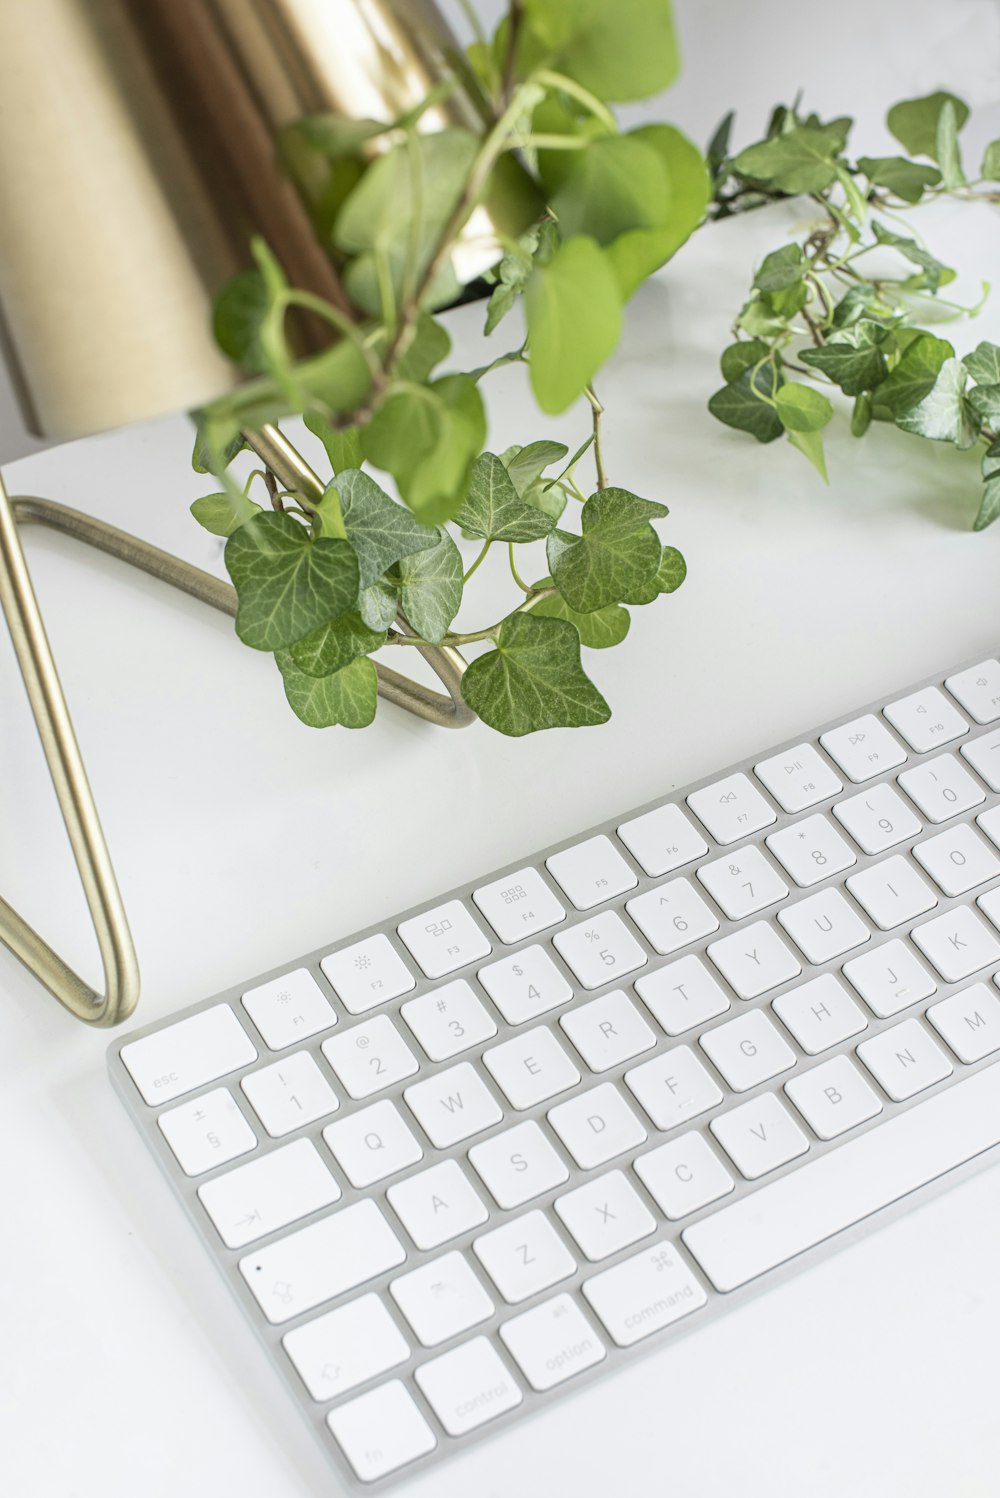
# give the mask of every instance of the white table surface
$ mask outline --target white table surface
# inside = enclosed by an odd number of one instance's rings
[[[687,553],[691,577],[677,597],[635,614],[628,644],[587,662],[615,709],[609,727],[507,741],[480,727],[450,735],[384,707],[372,731],[312,733],[290,716],[272,662],[237,645],[228,620],[57,537],[28,536],[34,572],[130,913],[145,975],[138,1020],[145,1023],[874,698],[997,646],[997,533],[975,536],[976,463],[891,431],[831,439],[828,490],[787,445],[765,450],[715,425],[705,410],[721,346],[755,258],[775,243],[788,212],[709,230],[630,309],[621,350],[603,381],[611,477],[672,506],[662,534]],[[18,1498],[277,1498],[333,1493],[336,1484],[106,1082],[103,1036],[74,1023],[0,952],[0,1448],[5,1490]],[[602,1498],[609,1492],[706,1498],[821,1498],[996,1494],[1000,1464],[994,1353],[1000,1339],[1000,1173],[990,1170],[717,1323],[400,1489],[402,1498]],[[883,102],[951,82],[996,123],[998,14],[992,0],[842,7],[709,4],[681,6],[689,65],[669,112],[700,136],[736,96],[755,122],[771,99],[803,82],[820,108],[857,110],[877,151]],[[6,470],[12,492],[39,492],[89,509],[204,564],[219,567],[219,547],[185,515],[202,484],[188,469],[189,432],[181,418],[25,459]],[[94,971],[87,923],[9,649],[0,639],[0,888],[72,958]],[[937,216],[933,241],[963,269],[963,291],[996,273],[1000,215],[971,209]],[[491,388],[491,443],[582,431],[582,412],[549,423],[532,414],[519,373],[504,370]],[[962,349],[1000,330],[1000,294],[977,324],[952,330]],[[473,356],[477,312],[453,319],[459,346]],[[822,55],[816,27],[833,27],[834,62]],[[765,44],[797,16],[802,36]],[[756,46],[761,64],[745,81],[745,59]]]

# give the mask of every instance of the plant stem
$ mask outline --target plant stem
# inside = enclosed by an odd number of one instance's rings
[[[585,394],[592,411],[593,439],[597,485],[598,491],[608,487],[608,481],[603,454],[601,431],[601,418],[604,413],[604,408],[592,386],[586,387]]]
[[[492,545],[492,539],[487,539],[484,543],[482,548],[468,570],[464,573],[463,583],[467,583],[472,576],[476,571],[484,560]]]
[[[606,105],[585,87],[563,74],[547,69],[540,69],[533,74],[534,80],[544,87],[557,90],[567,94],[579,103],[611,132],[617,133],[618,125],[614,115]]]
[[[517,54],[523,20],[523,0],[510,0],[508,11],[508,32],[501,84],[501,103],[505,106],[510,102],[514,88]]]
[[[530,595],[533,590],[530,586],[525,584],[520,576],[515,562],[514,543],[510,542],[508,545],[508,555],[511,574],[515,583],[525,594]]]

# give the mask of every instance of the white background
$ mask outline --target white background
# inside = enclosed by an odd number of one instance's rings
[[[506,741],[479,727],[452,736],[383,707],[372,731],[313,733],[291,718],[273,664],[236,644],[228,620],[56,538],[28,535],[35,575],[134,927],[144,973],[144,1023],[870,700],[997,646],[997,535],[969,532],[977,505],[976,462],[889,431],[829,440],[829,489],[786,444],[763,449],[711,421],[704,403],[718,383],[716,357],[757,260],[796,220],[787,210],[706,230],[630,308],[621,349],[603,380],[611,478],[672,506],[662,534],[687,554],[691,577],[677,597],[637,613],[625,647],[587,662],[616,713],[608,728]],[[113,1096],[104,1075],[104,1037],[75,1024],[0,953],[0,1443],[6,1490],[20,1498],[304,1497],[334,1491],[325,1466]],[[730,1317],[403,1489],[407,1498],[541,1498],[556,1489],[576,1498],[673,1493],[689,1498],[857,1498],[991,1495],[1000,1489],[1000,1426],[995,1415],[1000,1177],[992,1170]],[[887,102],[947,84],[974,105],[970,152],[1000,131],[1000,15],[992,0],[682,2],[677,5],[687,68],[658,109],[702,142],[728,107],[739,106],[738,140],[757,134],[771,104],[803,87],[810,107],[859,117],[859,149],[889,149],[881,119]],[[10,464],[10,488],[75,503],[216,569],[220,550],[185,514],[202,487],[187,465],[190,434],[180,418]],[[87,925],[9,650],[0,640],[0,888],[72,958],[94,971]],[[956,292],[972,297],[1000,262],[1000,215],[971,207],[921,219],[921,228],[963,274]],[[585,412],[546,422],[533,411],[518,371],[503,371],[491,388],[491,444],[585,432]],[[961,351],[1000,330],[1000,292],[977,324],[952,329]],[[9,460],[31,450],[10,406],[0,407],[0,450]],[[452,321],[458,357],[478,358],[475,308]],[[485,590],[503,598],[500,561]]]

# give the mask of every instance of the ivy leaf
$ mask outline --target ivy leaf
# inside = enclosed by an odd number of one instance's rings
[[[466,535],[493,541],[528,542],[542,538],[551,532],[554,522],[550,516],[520,499],[511,477],[500,458],[486,451],[474,461],[470,474],[469,487],[462,505],[455,519]]]
[[[337,672],[357,658],[371,653],[386,643],[386,629],[371,630],[364,622],[359,613],[351,611],[324,625],[290,646],[288,653],[297,669],[310,677],[327,677]]]
[[[797,244],[788,244],[768,254],[762,262],[752,283],[754,288],[767,292],[778,291],[801,283],[805,268],[801,247]]]
[[[984,485],[979,512],[974,523],[974,530],[983,530],[1000,516],[1000,440],[994,440],[988,448],[982,459],[982,469]]]
[[[288,702],[299,719],[309,727],[322,728],[338,725],[354,729],[368,726],[374,719],[377,706],[377,674],[373,663],[365,657],[357,659],[333,674],[323,677],[309,675],[299,669],[288,652],[278,651],[276,661],[280,669]]]
[[[304,117],[295,121],[293,128],[300,139],[319,155],[331,158],[357,155],[368,142],[392,129],[390,124],[369,119],[352,119],[330,113],[323,113]]]
[[[789,442],[804,454],[808,460],[816,469],[825,483],[828,479],[823,442],[819,431],[815,429],[809,430],[788,429],[787,434]]]
[[[768,345],[760,339],[738,341],[728,346],[720,356],[720,366],[724,379],[730,384],[738,380],[741,374],[766,358],[768,351]]]
[[[767,183],[789,194],[822,192],[837,178],[835,159],[843,148],[843,136],[838,128],[802,125],[794,127],[770,140],[746,148],[734,158],[733,168],[740,176]]]
[[[541,476],[546,467],[568,456],[569,448],[563,443],[551,440],[541,440],[522,446],[514,446],[501,455],[501,459],[519,496],[523,498]]]
[[[877,389],[876,406],[885,410],[895,419],[921,402],[933,389],[939,373],[946,360],[954,356],[954,350],[950,343],[927,332],[918,331],[918,335],[906,347],[899,362]]]
[[[945,105],[950,102],[954,110],[956,129],[961,129],[968,117],[968,107],[954,95],[943,91],[937,91],[929,95],[897,103],[888,112],[886,121],[890,131],[909,153],[937,159],[939,121]]]
[[[980,170],[982,177],[990,181],[1000,181],[1000,140],[996,140],[989,143],[985,149]]]
[[[936,158],[939,163],[945,186],[951,191],[964,184],[966,179],[962,168],[957,138],[958,132],[957,114],[952,100],[946,100],[939,115],[936,136]]]
[[[554,415],[566,409],[580,395],[617,344],[621,325],[621,300],[615,274],[594,240],[580,235],[563,243],[546,267],[535,267],[525,289],[525,305],[530,347],[530,372],[533,391],[542,411]]]
[[[462,374],[443,377],[420,389],[393,392],[362,431],[362,443],[367,460],[392,474],[406,503],[426,526],[434,526],[454,516],[462,502],[472,461],[481,449],[486,433],[486,417],[474,377]]]
[[[235,484],[231,490],[208,495],[195,500],[190,507],[191,513],[201,526],[215,535],[227,538],[254,515],[262,513],[261,507],[245,495]]]
[[[536,50],[548,53],[553,65],[608,102],[623,102],[646,98],[668,87],[678,74],[679,60],[671,7],[667,0],[630,0],[627,22],[623,27],[619,0],[574,0],[571,6],[564,0],[524,0],[525,21]]]
[[[948,358],[942,365],[932,390],[916,405],[908,408],[894,418],[901,429],[933,440],[949,441],[965,449],[976,439],[969,420],[964,391],[968,373],[957,358]]]
[[[818,348],[803,350],[799,356],[802,362],[823,372],[848,395],[857,395],[878,385],[887,375],[886,359],[881,346],[889,335],[884,327],[872,321],[859,321],[851,326],[830,334],[825,345]]]
[[[993,426],[1000,422],[1000,383],[990,384],[980,384],[969,391],[967,398],[969,406],[981,421]]]
[[[786,431],[798,433],[817,432],[833,418],[833,408],[829,400],[819,392],[804,384],[797,382],[787,382],[775,392],[775,400],[777,413]]]
[[[598,136],[583,150],[565,153],[542,153],[542,179],[549,191],[549,199],[564,239],[586,234],[604,247],[629,230],[659,228],[667,222],[670,202],[670,176],[659,152],[635,133]],[[556,158],[558,184],[551,184],[545,172],[545,156]]]
[[[392,500],[368,474],[357,468],[340,473],[334,483],[340,499],[347,536],[358,556],[360,588],[367,588],[391,566],[405,556],[437,545],[437,532],[419,522],[406,508]]]
[[[582,645],[593,649],[611,648],[621,643],[627,635],[631,621],[628,610],[618,603],[586,614],[576,613],[560,594],[556,594],[533,605],[530,612],[534,617],[549,617],[568,620],[577,631]],[[553,586],[552,578],[545,578],[533,585],[539,589]]]
[[[235,625],[239,638],[253,649],[278,651],[355,606],[359,580],[358,560],[352,546],[345,540],[311,539],[306,529],[287,514],[262,512],[245,523],[228,539],[224,558],[239,599]]]
[[[386,631],[396,618],[399,604],[398,591],[387,578],[380,578],[369,587],[360,591],[358,597],[358,611],[365,625],[375,632]]]
[[[649,145],[659,153],[668,177],[668,195],[663,207],[662,227],[632,229],[622,234],[608,246],[606,254],[615,274],[622,300],[627,301],[643,281],[677,252],[703,220],[711,195],[711,184],[705,162],[696,146],[674,127],[663,124],[651,124],[631,132],[630,138]]]
[[[515,613],[502,623],[495,648],[478,657],[467,667],[461,687],[467,704],[489,727],[514,738],[546,728],[592,726],[607,722],[611,712],[605,700],[583,671],[580,659],[580,639],[574,626],[565,619],[533,618],[529,613]]]
[[[463,563],[458,548],[445,530],[438,530],[438,543],[431,548],[412,554],[401,561],[398,569],[402,585],[400,599],[405,617],[420,636],[433,643],[441,642],[459,609],[463,592]]]
[[[658,591],[665,594],[673,593],[682,585],[687,575],[687,567],[685,559],[679,550],[672,546],[664,546],[659,566],[655,578]]]
[[[772,404],[762,397],[772,397],[784,381],[769,362],[754,369],[749,367],[738,378],[715,393],[708,402],[708,409],[718,420],[735,429],[748,432],[760,442],[767,443],[781,436],[784,429],[780,419]]]
[[[973,351],[965,356],[963,361],[971,377],[979,384],[1000,384],[1000,346],[987,341],[981,341]]]
[[[582,533],[579,537],[556,529],[547,542],[547,555],[553,579],[571,608],[581,613],[589,613],[614,603],[631,600],[630,594],[651,584],[661,561],[661,543],[650,522],[669,513],[665,506],[638,497],[626,490],[608,487],[589,497],[581,512]]]
[[[836,328],[848,327],[862,319],[870,317],[881,304],[877,288],[869,283],[859,283],[849,288],[834,308],[833,321]]]
[[[911,205],[919,202],[927,188],[938,185],[942,180],[940,171],[935,167],[912,161],[900,156],[884,157],[860,157],[856,165],[867,178],[873,187],[883,187]]]
[[[434,369],[447,357],[451,349],[451,338],[445,327],[427,313],[421,313],[418,318],[413,338],[395,368],[399,379],[421,384],[426,382]]]
[[[220,473],[246,446],[242,433],[238,432],[226,447],[218,451],[207,444],[202,430],[198,426],[191,461],[192,469],[198,474]]]
[[[924,273],[924,281],[929,291],[936,292],[942,284],[954,278],[955,273],[930,254],[913,239],[893,233],[878,221],[873,220],[872,227],[876,240],[881,244],[895,248],[908,260],[919,267]]]
[[[269,368],[269,362],[260,343],[260,329],[271,307],[271,295],[260,269],[248,269],[234,276],[222,289],[214,301],[212,313],[212,327],[215,340],[224,353],[247,373],[262,374]]]
[[[867,431],[873,417],[873,401],[871,395],[866,392],[857,396],[852,411],[850,423],[851,434],[856,438],[861,438]]]
[[[346,469],[359,468],[363,458],[359,428],[338,429],[322,416],[309,411],[304,417],[304,423],[308,430],[321,440],[335,475]]]

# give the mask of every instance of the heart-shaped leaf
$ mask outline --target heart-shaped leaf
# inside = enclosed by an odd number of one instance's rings
[[[485,452],[476,458],[471,468],[468,491],[455,520],[467,535],[488,540],[515,542],[529,542],[550,534],[554,523],[551,517],[521,499],[507,470],[500,458],[493,453]]]
[[[373,721],[377,706],[377,674],[373,663],[367,658],[356,659],[335,673],[325,677],[311,676],[299,670],[289,653],[277,652],[276,660],[282,675],[287,701],[301,721],[311,727],[322,728],[338,725],[354,729],[366,727]]]
[[[644,500],[620,488],[605,488],[588,499],[581,513],[582,533],[579,537],[557,530],[548,538],[548,562],[554,581],[572,609],[587,614],[616,602],[631,601],[634,592],[641,596],[653,581],[661,559],[661,543],[650,521],[668,514],[665,506]]]
[[[228,539],[224,560],[239,598],[235,630],[243,642],[255,649],[270,651],[280,650],[354,607],[358,595],[359,573],[357,554],[347,541],[322,538],[313,541],[304,527],[287,514],[263,512],[247,521]]]
[[[369,654],[382,646],[386,639],[386,630],[372,630],[367,627],[359,613],[352,611],[326,624],[292,645],[288,652],[295,666],[307,675],[314,677],[330,676],[361,656]]]
[[[469,707],[487,724],[503,734],[516,737],[547,728],[589,726],[606,722],[611,715],[607,703],[581,668],[579,635],[571,623],[563,619],[531,617],[528,613],[516,613],[503,622],[494,648],[472,662],[463,676],[462,693]]]
[[[463,592],[463,565],[460,551],[446,531],[440,530],[437,544],[430,549],[411,554],[400,562],[398,570],[402,585],[400,599],[403,613],[418,635],[433,643],[438,643],[447,632],[460,606]]]

